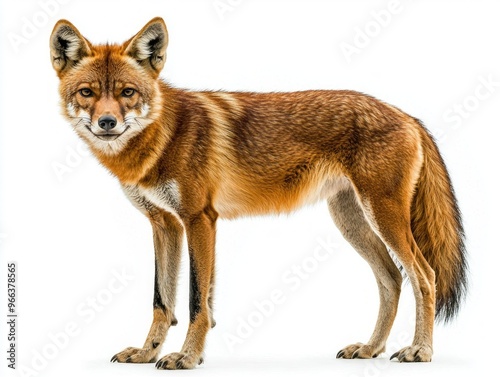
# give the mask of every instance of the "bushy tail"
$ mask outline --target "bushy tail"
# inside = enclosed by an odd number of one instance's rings
[[[464,298],[467,290],[467,270],[466,251],[464,241],[465,237],[459,209],[447,170],[433,139],[422,125],[421,131],[424,160],[413,201],[411,211],[413,236],[423,255],[435,272],[436,284],[436,319],[447,322],[457,315],[460,305]]]

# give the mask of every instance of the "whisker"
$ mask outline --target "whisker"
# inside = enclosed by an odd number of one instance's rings
[[[70,122],[74,128],[78,126],[83,122],[84,127],[86,125],[90,126],[91,125],[91,121],[90,118],[86,117],[70,117]]]

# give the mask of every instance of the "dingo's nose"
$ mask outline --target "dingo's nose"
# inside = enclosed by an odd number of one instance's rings
[[[106,115],[99,118],[98,123],[99,127],[100,127],[105,130],[108,131],[112,129],[116,126],[117,122],[116,118],[114,116],[108,115]]]

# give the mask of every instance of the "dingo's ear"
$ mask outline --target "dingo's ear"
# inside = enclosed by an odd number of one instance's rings
[[[168,43],[168,34],[166,26],[162,18],[158,17],[153,19],[143,27],[141,31],[125,43],[125,53],[132,57],[139,63],[146,68],[153,71],[156,77],[160,72],[165,64],[166,50]]]
[[[91,55],[91,45],[69,21],[65,20],[59,20],[54,27],[50,40],[51,60],[54,68],[59,75],[66,69],[74,65],[86,56]]]

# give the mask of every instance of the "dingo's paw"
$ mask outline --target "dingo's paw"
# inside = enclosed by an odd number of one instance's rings
[[[431,347],[427,345],[413,345],[411,346],[405,347],[391,356],[391,360],[395,358],[400,362],[431,362],[433,352]]]
[[[171,370],[182,369],[192,369],[203,362],[203,358],[198,355],[193,354],[188,352],[186,353],[180,352],[182,353],[172,353],[165,356],[159,360],[156,364],[156,369],[167,369]]]
[[[380,350],[371,345],[361,343],[357,343],[348,346],[339,351],[336,357],[346,359],[364,359],[373,358],[377,357],[380,353],[384,351],[383,349]]]
[[[154,349],[147,349],[141,348],[129,347],[122,351],[123,352],[118,353],[111,358],[110,362],[129,363],[151,363],[155,362],[158,354],[160,350]]]

